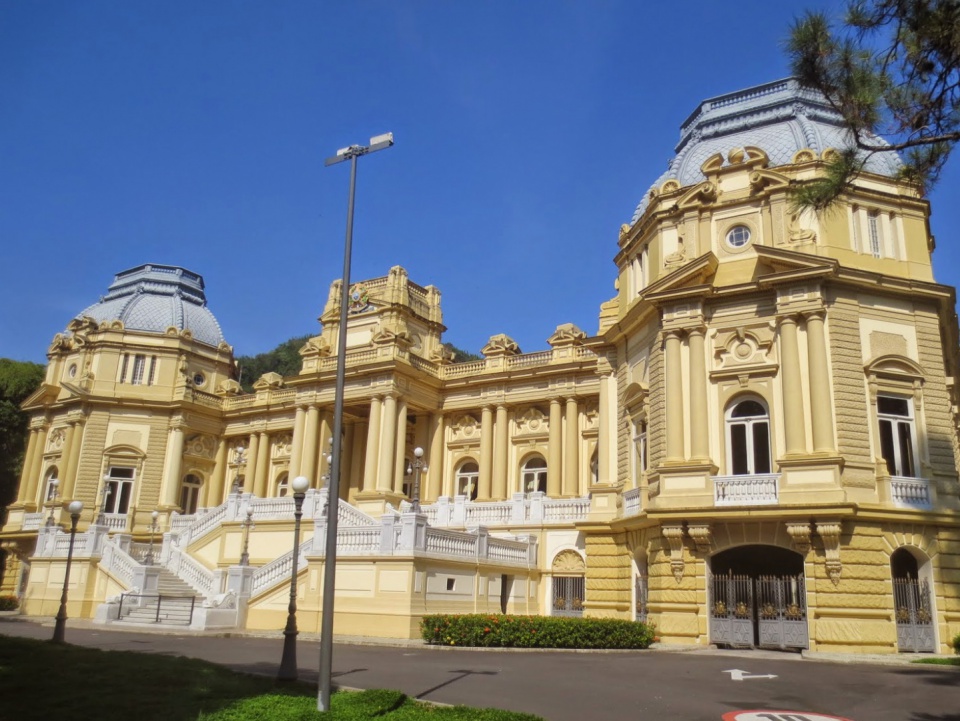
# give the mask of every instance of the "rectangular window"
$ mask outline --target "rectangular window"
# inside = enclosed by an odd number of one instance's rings
[[[139,354],[135,356],[132,373],[131,384],[138,385],[143,383],[144,372],[146,363],[146,357]]]
[[[121,383],[125,383],[126,381],[127,367],[128,369],[129,354],[123,354],[122,359],[119,381]]]
[[[135,468],[116,467],[110,466],[105,482],[106,486],[106,497],[103,502],[105,513],[116,514],[124,514],[128,512],[133,488]]]
[[[147,385],[153,385],[155,378],[157,360],[157,356],[152,356],[150,362],[148,375],[147,380]]]
[[[881,251],[881,237],[878,211],[873,211],[868,214],[868,226],[870,251],[874,258],[880,258],[882,254]]]
[[[730,426],[730,443],[732,459],[731,457],[732,475],[743,475],[750,474],[748,459],[748,453],[746,431],[746,425],[742,424],[735,424]]]
[[[635,425],[636,433],[634,437],[635,452],[634,467],[634,487],[639,487],[642,474],[647,471],[647,424],[644,422],[640,422]]]
[[[915,422],[912,412],[912,401],[908,398],[889,396],[878,396],[877,405],[879,428],[880,451],[890,475],[904,477],[916,477],[916,443]]]

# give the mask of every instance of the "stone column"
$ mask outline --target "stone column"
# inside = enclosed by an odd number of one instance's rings
[[[74,452],[75,446],[79,445],[78,425],[76,421],[70,421],[65,432],[65,438],[61,453],[60,476],[59,474],[60,484],[59,488],[60,498],[64,501],[69,501],[72,497],[74,482],[74,469],[73,464]]]
[[[201,503],[202,507],[208,507],[217,506],[223,502],[224,498],[224,486],[227,468],[227,444],[225,439],[221,438],[219,441],[215,461],[214,470],[209,482],[204,484]]]
[[[559,398],[551,398],[549,412],[549,431],[547,469],[547,496],[552,497],[560,497],[562,490],[561,482],[562,476],[561,457],[562,437],[562,425],[561,404]]]
[[[259,441],[255,480],[254,485],[254,494],[258,497],[263,498],[267,496],[269,468],[270,464],[271,447],[270,440],[268,433],[264,431],[259,434]]]
[[[36,451],[32,459],[30,471],[30,482],[33,489],[31,498],[37,499],[37,488],[40,482],[40,476],[42,468],[43,456],[45,450],[47,438],[47,429],[45,425],[39,429],[37,441]],[[40,499],[41,505],[45,499]]]
[[[666,332],[665,341],[665,361],[666,381],[665,385],[666,447],[666,462],[681,462],[685,460],[684,447],[683,388],[681,357],[681,342],[679,333],[675,331]]]
[[[694,460],[707,463],[710,459],[709,436],[709,422],[707,400],[707,371],[705,355],[705,342],[706,328],[698,327],[689,331],[688,338],[690,357],[690,379],[689,383],[691,431],[691,455]]]
[[[507,499],[507,489],[509,472],[508,463],[509,425],[507,409],[505,405],[498,405],[496,410],[492,492],[492,497],[497,500]]]
[[[834,451],[834,434],[830,387],[830,374],[827,358],[824,328],[824,314],[822,310],[810,314],[807,318],[807,338],[812,420],[814,451],[828,453]]]
[[[426,498],[428,502],[434,502],[443,492],[443,466],[445,426],[444,417],[440,412],[431,416],[429,443],[429,468],[427,477],[428,483],[428,490]]]
[[[31,428],[29,434],[28,445],[24,456],[17,501],[21,503],[27,502],[31,503],[35,501],[36,481],[31,475],[34,456],[37,451],[38,428]]]
[[[397,401],[395,396],[391,394],[386,394],[383,404],[383,416],[380,431],[380,448],[377,487],[378,491],[393,492],[393,478],[396,459],[395,454],[397,427]]]
[[[317,481],[315,474],[317,459],[319,423],[319,408],[314,404],[309,404],[307,408],[300,461],[300,466],[298,474],[308,477],[312,487]]]
[[[365,454],[363,485],[363,492],[373,492],[377,487],[378,457],[379,451],[382,408],[382,402],[379,396],[374,396],[371,400]]]
[[[174,508],[178,506],[183,452],[184,446],[184,434],[182,426],[176,425],[168,429],[167,452],[165,460],[162,487],[162,506],[166,508]]]
[[[320,426],[317,444],[317,456],[315,464],[313,468],[313,475],[311,479],[311,487],[320,489],[323,485],[321,478],[329,469],[329,465],[324,457],[332,453],[332,446],[331,442],[332,434],[332,414],[330,410],[324,410],[320,415]]]
[[[565,465],[562,480],[563,495],[567,497],[576,497],[579,493],[579,442],[580,438],[579,427],[579,413],[578,402],[575,397],[568,397],[566,401],[566,435],[564,446]]]
[[[304,438],[306,415],[306,411],[304,407],[298,406],[296,410],[291,446],[291,456],[288,477],[291,481],[296,477],[300,475]]]
[[[341,498],[345,500],[349,498],[350,481],[354,455],[353,448],[356,443],[356,426],[352,423],[345,423],[343,426],[343,446],[340,458],[340,477],[338,480],[338,492]],[[327,472],[332,474],[332,463]]]
[[[787,316],[779,319],[780,355],[786,452],[788,455],[805,453],[806,445],[803,412],[803,404],[801,370],[799,356],[797,321],[795,317]]]
[[[408,422],[408,405],[406,399],[401,398],[398,403],[396,436],[394,476],[394,491],[399,494],[403,495],[403,484],[405,479],[406,467],[405,461],[406,443],[406,433]]]
[[[611,423],[610,412],[611,408],[610,399],[610,388],[613,378],[608,372],[600,376],[599,389],[598,408],[599,422],[597,448],[597,483],[602,484],[607,484],[611,482],[610,444],[616,440],[615,425]]]
[[[255,482],[256,473],[259,457],[259,438],[257,433],[254,432],[249,435],[244,476],[243,493],[253,493]]]
[[[490,500],[492,491],[493,451],[493,410],[491,406],[487,405],[482,408],[481,421],[480,455],[478,489],[478,500]]]
[[[75,423],[73,439],[69,461],[69,467],[68,474],[65,481],[66,487],[62,487],[64,499],[74,498],[76,494],[77,479],[79,464],[85,429],[85,421],[80,420]]]
[[[353,436],[350,445],[349,490],[355,493],[362,489],[364,464],[364,441],[367,436],[367,422],[360,421],[352,425],[353,429]]]

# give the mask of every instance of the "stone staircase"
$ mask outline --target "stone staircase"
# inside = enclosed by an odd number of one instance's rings
[[[202,603],[203,599],[193,588],[165,568],[160,568],[157,594],[138,597],[125,595],[120,614],[119,622],[135,624],[160,624],[190,626],[194,608]]]

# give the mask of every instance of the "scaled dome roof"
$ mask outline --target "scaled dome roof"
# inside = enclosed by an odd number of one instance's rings
[[[771,167],[791,163],[795,152],[808,148],[818,153],[830,148],[839,150],[852,145],[852,135],[843,127],[840,115],[830,107],[824,97],[815,90],[801,86],[796,79],[788,78],[706,100],[688,117],[681,127],[681,137],[667,171],[654,182],[650,190],[658,189],[667,180],[676,179],[682,187],[698,183],[705,179],[700,169],[705,160],[717,153],[727,154],[731,149],[752,146],[759,147],[768,155]],[[866,160],[865,171],[894,177],[903,165],[895,151],[873,153]],[[649,191],[640,201],[630,223],[636,222],[647,208],[650,197]],[[885,144],[882,139],[871,137],[871,141]]]
[[[76,318],[91,317],[98,322],[120,320],[126,329],[163,334],[170,326],[191,332],[194,339],[212,346],[218,346],[224,339],[218,322],[206,305],[203,277],[178,266],[146,264],[117,273],[106,295],[79,314]]]

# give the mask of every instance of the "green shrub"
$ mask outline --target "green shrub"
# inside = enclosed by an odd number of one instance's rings
[[[440,614],[424,616],[421,622],[421,634],[424,641],[430,644],[453,646],[493,647],[598,649],[646,649],[654,640],[654,627],[648,624],[626,620],[531,616],[492,615],[486,614],[453,615]]]
[[[952,642],[952,646],[956,654],[960,655],[960,633],[959,633],[953,637]]]
[[[16,596],[10,595],[0,595],[0,611],[11,611],[19,608],[19,600]]]

